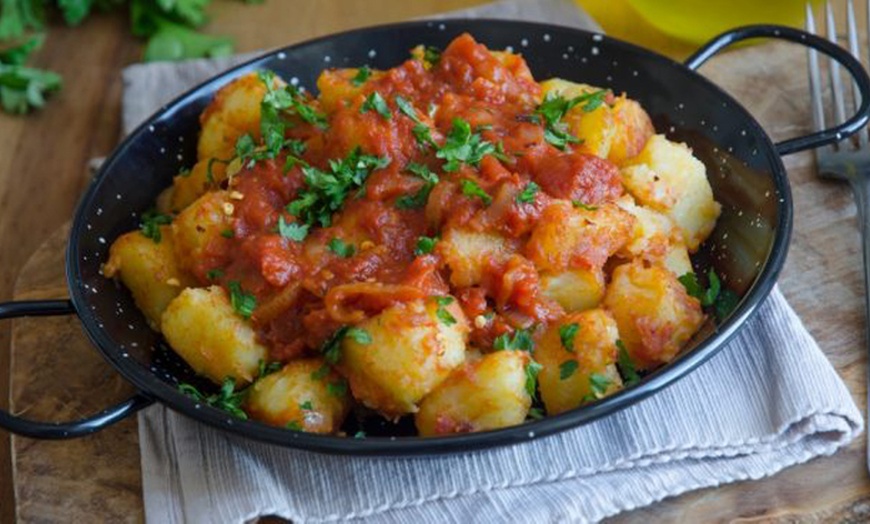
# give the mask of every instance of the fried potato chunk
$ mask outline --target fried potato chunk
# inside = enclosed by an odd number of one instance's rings
[[[614,271],[604,299],[604,305],[612,314],[616,321],[621,339],[638,369],[649,369],[671,361],[700,326],[704,318],[699,301],[690,296],[674,274],[661,264],[637,259],[631,263],[618,266]]]
[[[317,373],[325,364],[322,358],[307,358],[291,361],[280,370],[257,380],[250,389],[244,406],[247,413],[253,418],[269,424],[312,433],[335,433],[340,427],[350,408],[351,402],[346,389],[329,385],[339,384],[344,379],[332,370],[319,379]]]
[[[538,376],[539,389],[548,414],[557,414],[618,391],[623,385],[616,368],[618,331],[616,323],[611,315],[603,309],[594,309],[568,315],[555,324],[551,325],[541,338],[536,348],[535,357],[542,368]]]
[[[720,213],[720,205],[714,201],[711,187],[707,178],[705,166],[692,155],[691,151],[686,145],[671,142],[661,135],[656,135],[649,140],[641,153],[622,170],[623,184],[639,203],[667,215],[676,223],[682,234],[683,240],[690,252],[694,252],[712,230]]]
[[[168,343],[198,374],[206,376],[216,383],[221,383],[227,378],[232,378],[238,385],[250,382],[257,376],[260,361],[267,359],[267,349],[257,342],[254,330],[251,325],[235,312],[225,290],[217,285],[206,288],[188,288],[171,301],[162,316],[162,330]]]
[[[160,226],[160,240],[148,238],[138,231],[129,232],[121,236],[111,245],[107,262],[103,267],[103,274],[110,278],[119,277],[121,281],[130,291],[138,308],[144,313],[150,327],[159,332],[161,328],[161,315],[168,305],[184,288],[194,285],[193,279],[179,267],[175,259],[173,231],[170,226]]]
[[[344,337],[342,344],[342,355],[337,367],[348,380],[354,397],[366,405],[391,418],[417,411],[420,400],[438,386],[450,373],[465,360],[465,346],[469,331],[469,325],[461,309],[452,297],[435,297],[397,304],[355,326],[367,334],[365,338]]]
[[[497,351],[489,354],[458,368],[443,382],[423,399],[415,416],[415,422],[421,436],[429,436],[490,430],[520,424],[525,419],[531,404],[531,398],[526,390],[526,373],[525,368],[529,361],[529,353],[521,351]]]

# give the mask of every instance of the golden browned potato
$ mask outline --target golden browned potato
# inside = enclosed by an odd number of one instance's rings
[[[529,353],[522,351],[497,351],[457,368],[449,377],[423,399],[415,416],[415,422],[421,436],[426,436],[490,430],[520,424],[525,419],[531,404],[531,398],[526,389],[526,373],[525,368],[529,361]]]
[[[423,397],[439,385],[465,358],[465,346],[469,330],[468,323],[461,309],[452,297],[434,297],[397,304],[355,326],[366,334],[360,337],[344,337],[342,344],[342,355],[337,367],[348,379],[353,396],[367,406],[377,410],[390,418],[417,411],[417,405]]]
[[[256,140],[260,138],[261,102],[267,91],[266,85],[262,82],[257,73],[249,73],[232,81],[217,91],[214,98],[200,116],[201,132],[197,148],[198,160],[218,159],[227,160],[235,156],[235,146],[239,137],[248,133]],[[276,85],[284,84],[276,76]],[[220,170],[222,166],[216,165],[215,169]]]
[[[610,314],[601,308],[567,315],[557,323],[550,326],[537,344],[535,358],[542,367],[537,378],[542,399],[549,414],[557,414],[618,391],[623,385],[616,367],[618,331],[616,323]]]
[[[638,155],[642,150],[649,139],[654,135],[655,131],[649,116],[639,103],[624,96],[616,98],[611,110],[614,123],[614,131],[607,159],[620,167],[628,160]]]
[[[209,181],[208,170],[209,160],[201,160],[195,164],[191,170],[174,177],[172,192],[167,204],[171,211],[177,213],[183,210],[207,192],[210,187],[215,187],[226,178],[226,169],[216,169],[217,163],[213,164],[212,177]]]
[[[161,315],[169,303],[185,288],[194,284],[193,279],[178,266],[175,259],[172,228],[168,226],[159,226],[160,236],[159,241],[145,237],[139,230],[124,234],[115,241],[110,248],[108,261],[103,267],[103,274],[108,278],[120,277],[121,281],[130,291],[138,308],[144,313],[149,324],[155,331],[160,331]]]
[[[453,286],[466,287],[479,284],[482,278],[484,269],[491,261],[496,263],[506,260],[514,250],[512,243],[502,236],[488,232],[481,232],[452,228],[448,228],[437,245],[437,249],[451,271],[450,281]]]
[[[333,433],[338,430],[350,408],[351,401],[343,378],[333,371],[326,372],[323,377],[319,377],[319,370],[326,364],[322,358],[308,358],[291,361],[280,370],[257,380],[250,389],[244,405],[245,411],[253,418],[269,424],[312,433]]]
[[[376,70],[368,70],[368,77],[364,78],[365,74],[360,75],[360,68],[347,68],[345,69],[327,69],[323,70],[317,80],[316,84],[320,94],[318,98],[322,109],[327,113],[331,113],[344,105],[350,103],[358,95],[362,93],[366,82],[375,81],[383,77],[384,72]]]
[[[174,246],[177,259],[181,267],[196,275],[200,275],[212,268],[206,252],[211,243],[225,241],[227,236],[232,234],[231,223],[232,200],[228,196],[226,191],[208,192],[190,205],[176,217],[172,224],[175,242]]]
[[[568,312],[580,311],[597,307],[603,298],[605,290],[605,282],[603,270],[596,268],[591,269],[581,268],[567,270],[553,275],[545,274],[541,276],[541,292],[547,298],[554,300]]]
[[[188,288],[171,301],[162,316],[162,331],[168,343],[197,373],[205,376],[220,384],[228,377],[234,379],[237,385],[252,381],[257,375],[260,361],[267,359],[267,350],[256,341],[255,333],[251,325],[235,312],[225,290],[217,285],[206,288]]]
[[[622,247],[628,240],[633,227],[634,219],[631,215],[612,203],[607,203],[594,208],[576,208],[566,201],[556,201],[545,209],[534,228],[525,249],[526,255],[540,271],[554,274],[558,274],[569,268],[601,268],[607,259]]]
[[[587,112],[581,107],[576,107],[568,111],[562,119],[567,125],[571,133],[582,141],[576,146],[586,152],[604,158],[608,158],[616,130],[612,109],[606,104],[602,104],[595,109]],[[545,95],[554,93],[568,99],[597,92],[600,88],[580,83],[576,83],[556,78],[547,80],[540,84]]]
[[[671,142],[661,135],[654,135],[647,143],[641,153],[630,162],[622,171],[623,184],[639,203],[666,214],[676,223],[682,234],[684,243],[692,253],[711,232],[720,213],[720,205],[714,201],[704,164],[697,160],[686,145]]]
[[[648,369],[671,361],[682,347],[699,328],[704,318],[699,301],[690,296],[674,274],[661,264],[637,259],[631,263],[618,266],[614,271],[604,299],[604,306],[614,315],[621,338],[637,368]]]

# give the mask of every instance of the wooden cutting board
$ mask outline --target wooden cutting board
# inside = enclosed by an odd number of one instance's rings
[[[848,386],[860,408],[866,408],[864,321],[860,241],[851,194],[845,186],[816,179],[811,153],[802,153],[784,159],[792,182],[796,209],[793,242],[779,285]],[[71,441],[49,442],[15,437],[13,447],[18,515],[22,522],[49,521],[137,522],[144,519],[136,420],[128,420],[95,435]],[[870,482],[866,470],[865,436],[831,457],[819,458],[769,478],[697,491],[612,519],[617,522],[801,521],[870,521]],[[16,320],[13,325],[11,399],[15,411],[39,419],[63,420],[90,414],[126,396],[131,390],[89,345],[74,317]],[[809,106],[804,51],[788,44],[766,44],[723,55],[704,68],[702,72],[745,104],[774,138],[785,138],[809,132]],[[48,239],[24,267],[16,285],[16,299],[58,298],[66,296],[63,261],[68,225]]]

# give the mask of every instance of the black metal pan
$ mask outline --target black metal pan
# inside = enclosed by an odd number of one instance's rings
[[[137,395],[90,418],[66,423],[37,422],[0,411],[0,427],[29,437],[53,439],[75,437],[97,431],[156,401],[209,425],[275,444],[330,453],[400,455],[450,452],[522,442],[583,424],[632,404],[684,376],[720,350],[749,319],[772,289],[786,256],[792,224],[792,196],[780,156],[832,143],[865,127],[870,109],[870,80],[860,64],[844,50],[827,41],[795,29],[776,26],[753,26],[735,29],[718,36],[682,64],[652,52],[599,34],[564,27],[525,22],[488,20],[449,20],[434,22],[413,22],[358,30],[322,38],[274,51],[215,77],[166,105],[126,139],[104,164],[78,206],[67,249],[68,300],[0,303],[0,318],[76,314],[94,345],[114,368],[138,389]],[[420,43],[442,47],[464,31],[493,49],[511,48],[524,55],[536,79],[559,77],[612,88],[639,101],[653,118],[658,131],[687,142],[706,165],[716,199],[724,206],[717,228],[694,260],[697,271],[711,264],[741,299],[735,310],[716,326],[710,321],[675,360],[614,395],[563,414],[496,431],[423,439],[385,422],[370,421],[365,440],[307,434],[232,417],[228,413],[200,404],[178,391],[177,382],[196,380],[191,371],[148,326],[125,289],[100,274],[100,267],[114,238],[138,226],[138,214],[147,209],[180,169],[193,164],[200,113],[218,88],[242,72],[266,68],[311,89],[322,68],[366,65],[388,69],[407,58],[409,49]],[[815,48],[846,67],[863,98],[856,114],[842,125],[775,144],[739,103],[695,71],[699,66],[730,43],[754,37],[779,38]]]

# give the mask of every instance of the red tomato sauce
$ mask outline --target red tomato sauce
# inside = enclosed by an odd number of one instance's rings
[[[551,198],[567,198],[591,205],[616,198],[622,191],[617,168],[607,161],[578,151],[563,152],[545,141],[542,123],[533,118],[542,93],[521,56],[491,52],[465,34],[452,42],[430,68],[417,57],[373,77],[326,114],[328,125],[324,130],[306,124],[291,129],[287,136],[303,139],[308,147],[301,159],[320,170],[328,169],[329,161],[344,159],[357,147],[363,154],[389,158],[389,166],[372,171],[360,189],[351,192],[328,226],[313,226],[302,243],[279,235],[279,220],[288,224],[298,220],[285,209],[308,186],[301,165],[285,170],[285,156],[247,166],[232,178],[229,189],[241,197],[234,202],[233,238],[216,247],[215,259],[227,260],[220,282],[240,281],[245,290],[256,295],[258,305],[252,320],[274,359],[286,360],[315,351],[340,325],[372,316],[396,302],[433,295],[455,295],[473,325],[471,343],[485,346],[501,333],[553,319],[563,314],[558,305],[541,297],[537,272],[529,261],[519,256],[486,266],[481,284],[467,288],[449,287],[450,270],[437,250],[430,254],[416,252],[419,237],[437,237],[446,226],[496,232],[510,239],[525,239]],[[435,144],[443,145],[456,119],[465,120],[484,141],[499,145],[500,155],[486,155],[475,165],[462,164],[456,172],[446,172],[433,147],[421,147],[413,131],[418,122],[428,126]],[[405,209],[396,204],[399,198],[417,193],[426,185],[422,178],[407,172],[409,162],[425,165],[440,177],[424,207]],[[360,112],[366,97],[376,91],[387,102],[391,115],[388,120],[374,110]],[[472,180],[491,197],[491,202],[462,193],[462,180]],[[542,189],[527,203],[518,203],[517,196],[532,181]],[[397,94],[412,104],[419,122],[402,112],[395,102]],[[337,238],[354,252],[345,258],[329,247]],[[368,295],[366,285],[379,284],[390,289]]]

